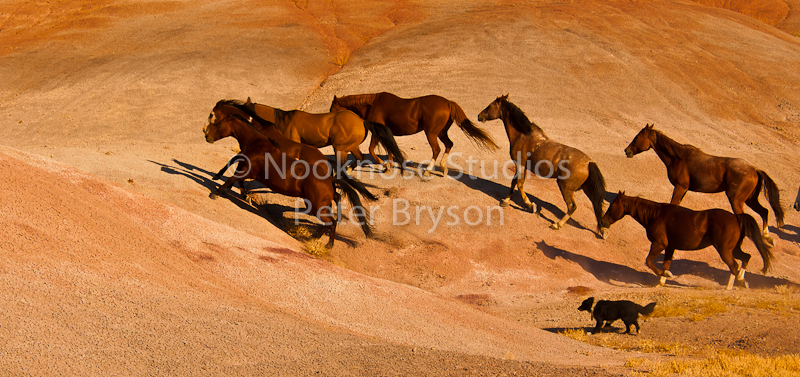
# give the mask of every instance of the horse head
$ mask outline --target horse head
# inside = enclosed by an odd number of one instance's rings
[[[491,120],[500,119],[502,112],[502,103],[507,100],[508,94],[499,97],[492,102],[482,111],[478,115],[478,120],[481,122],[485,122]]]
[[[611,225],[627,215],[627,206],[629,197],[627,197],[623,191],[619,191],[615,199],[611,203],[608,208],[601,221],[601,227],[607,229]]]
[[[647,124],[636,136],[631,142],[625,149],[625,153],[628,158],[631,158],[637,154],[641,153],[650,149],[653,147],[653,141],[651,135],[655,132],[653,128],[655,125]]]
[[[230,128],[226,121],[228,119],[227,115],[222,111],[221,106],[217,105],[208,116],[208,124],[203,129],[204,134],[207,142],[212,143],[223,138],[231,135]]]

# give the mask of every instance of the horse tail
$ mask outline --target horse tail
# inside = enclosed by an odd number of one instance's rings
[[[603,215],[603,204],[606,192],[605,180],[599,168],[595,162],[591,162],[588,164],[589,174],[581,187],[592,203],[599,228]]]
[[[480,147],[495,150],[499,147],[498,146],[487,132],[479,128],[469,120],[461,107],[456,103],[452,101],[448,101],[448,105],[450,109],[450,120],[454,121],[471,140]]]
[[[363,205],[359,193],[372,202],[379,199],[367,190],[365,185],[361,182],[353,178],[346,174],[344,174],[334,180],[334,186],[344,194],[347,199],[355,209],[355,215],[365,234],[368,238],[372,236],[372,228],[368,210]]]
[[[641,314],[646,316],[651,314],[654,310],[655,307],[657,303],[653,302],[643,307],[640,306],[638,310],[637,311]]]
[[[404,155],[397,144],[394,135],[389,127],[380,123],[368,121],[364,120],[364,125],[366,129],[376,136],[381,145],[385,148],[393,160],[401,164],[404,162]]]
[[[777,219],[777,224],[780,229],[784,224],[784,212],[780,202],[780,194],[776,184],[764,171],[758,169],[759,183],[763,183],[763,191],[764,191]],[[757,195],[760,193],[756,192],[752,195]]]
[[[770,270],[772,261],[774,258],[770,247],[765,241],[760,227],[756,221],[751,215],[743,213],[736,215],[741,228],[741,234],[736,248],[740,248],[745,235],[752,240],[761,255],[764,265],[761,273],[765,273]]]

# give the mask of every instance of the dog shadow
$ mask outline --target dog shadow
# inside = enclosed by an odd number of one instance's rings
[[[596,326],[592,325],[593,326],[579,327],[554,327],[542,328],[542,330],[550,332],[555,334],[562,335],[567,331],[572,331],[578,329],[582,329],[586,333],[592,332]],[[615,334],[636,336],[639,335],[635,332],[635,328],[631,330],[631,333],[625,334],[624,325],[621,327],[616,326],[616,322],[614,325],[604,327],[599,331],[602,333],[610,333]],[[621,320],[617,322],[622,323]]]

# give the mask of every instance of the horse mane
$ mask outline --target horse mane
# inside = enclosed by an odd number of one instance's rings
[[[342,97],[337,97],[337,101],[339,105],[344,107],[353,106],[358,106],[371,105],[376,98],[381,94],[379,93],[373,93],[369,94],[350,95]]]
[[[229,99],[225,99],[218,101],[215,107],[224,105],[228,105],[236,107],[242,109],[240,108],[244,106],[244,102],[239,100]]]
[[[632,216],[647,220],[648,222],[658,215],[663,207],[669,204],[657,202],[637,196],[635,197],[628,197],[631,202],[629,202],[628,211]],[[635,210],[637,216],[633,216]]]
[[[243,101],[235,100],[220,100],[216,106],[225,105],[233,106],[246,114],[251,117],[259,124],[265,127],[270,126],[274,126],[274,123],[268,121],[264,119],[257,115],[255,111],[248,108]],[[250,126],[253,127],[255,130],[255,126]],[[247,123],[252,123],[251,121]]]
[[[511,124],[514,129],[526,135],[530,135],[533,131],[544,133],[541,128],[530,120],[520,108],[506,99],[503,99],[502,103],[505,104],[507,112],[508,112],[511,119]]]
[[[290,121],[297,111],[298,110],[290,110],[288,111],[276,108],[273,108],[273,112],[274,110],[276,124],[285,124],[282,122],[286,121]]]
[[[657,144],[661,145],[664,149],[667,154],[671,156],[684,157],[688,150],[698,150],[700,149],[688,144],[682,144],[667,136],[660,131],[653,129],[652,131],[656,133],[657,137]]]

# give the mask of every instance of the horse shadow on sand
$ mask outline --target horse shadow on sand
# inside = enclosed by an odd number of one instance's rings
[[[619,286],[621,282],[627,284],[638,284],[644,286],[656,286],[659,282],[659,278],[650,271],[643,272],[623,265],[597,260],[577,254],[549,245],[545,241],[535,242],[537,248],[547,257],[554,260],[558,257],[576,263],[599,280],[611,285]],[[675,276],[689,274],[719,283],[722,288],[727,282],[731,271],[714,267],[705,262],[701,262],[680,258],[682,254],[689,256],[691,252],[678,250],[675,255],[670,270]],[[800,288],[798,284],[792,282],[788,279],[763,275],[760,271],[761,265],[759,255],[753,255],[745,278],[749,284],[751,288],[772,288],[782,285]],[[668,279],[666,285],[676,287],[691,287],[677,282],[674,279]],[[656,265],[663,268],[663,254],[657,258]],[[646,251],[643,251],[641,260],[644,264]],[[711,249],[707,252],[716,252]]]
[[[226,199],[235,204],[240,208],[263,218],[277,228],[286,231],[287,224],[291,222],[298,226],[303,227],[314,233],[318,231],[321,225],[308,220],[294,216],[288,218],[284,215],[298,210],[294,207],[266,201],[259,203],[255,200],[250,203],[245,198],[231,190],[227,190],[216,200]],[[211,179],[215,173],[181,161],[173,159],[174,166],[150,160],[148,161],[160,167],[161,171],[168,174],[181,175],[190,179],[209,190],[209,194],[213,193],[227,178],[222,178],[219,184]],[[281,195],[272,192],[256,181],[249,181],[244,184],[251,195]],[[335,240],[344,242],[352,247],[356,245],[355,240],[337,233]]]
[[[789,224],[784,224],[783,228],[778,228],[773,226],[769,227],[771,232],[782,240],[786,241],[791,242],[797,245],[800,241],[800,228]]]
[[[505,185],[483,178],[460,171],[451,169],[448,173],[449,177],[476,191],[481,192],[492,198],[497,199],[498,203],[504,199],[510,190],[510,181]],[[526,185],[527,191],[525,194],[531,203],[535,204],[536,208],[535,214],[547,221],[552,225],[559,221],[566,213],[558,205],[547,202],[540,199],[530,193],[530,182]],[[531,213],[530,209],[525,205],[519,191],[515,188],[509,207],[525,212]],[[566,224],[577,228],[594,232],[595,228],[588,228],[571,217]],[[578,199],[578,195],[584,195],[579,190],[576,194],[576,202],[580,202],[578,211],[585,209],[591,211],[591,205],[587,206],[583,205],[583,200]],[[558,187],[553,180],[552,186],[557,191]],[[437,166],[437,173],[442,174]],[[562,201],[561,205],[566,208],[566,206]],[[550,215],[545,215],[546,211]]]

